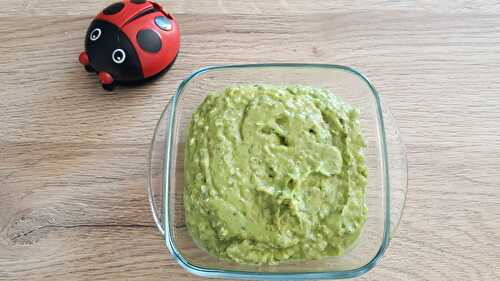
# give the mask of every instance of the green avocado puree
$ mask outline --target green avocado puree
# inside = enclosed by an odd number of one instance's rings
[[[184,202],[187,228],[191,236],[199,246],[218,258],[244,264],[272,264],[288,260],[318,259],[323,257],[340,255],[354,243],[361,231],[367,217],[365,194],[367,183],[367,170],[362,150],[365,146],[359,124],[359,111],[347,104],[327,90],[300,86],[276,87],[256,85],[227,88],[223,91],[209,94],[193,115],[188,134],[185,152],[185,183]]]

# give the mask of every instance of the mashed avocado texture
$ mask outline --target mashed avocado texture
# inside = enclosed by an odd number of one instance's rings
[[[184,202],[187,228],[195,242],[212,255],[222,259],[247,264],[271,264],[293,259],[318,259],[323,257],[341,255],[359,236],[367,216],[365,201],[365,192],[367,184],[367,171],[362,150],[365,146],[358,122],[359,111],[326,90],[299,86],[280,87],[260,86],[240,86],[209,94],[193,115],[188,134],[185,152],[185,183]]]

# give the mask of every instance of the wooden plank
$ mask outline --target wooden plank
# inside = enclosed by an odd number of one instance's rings
[[[178,14],[205,15],[238,14],[257,15],[309,14],[318,13],[347,13],[363,11],[399,11],[428,12],[452,14],[474,13],[489,14],[496,14],[500,12],[500,2],[493,0],[459,1],[413,1],[409,0],[395,1],[387,0],[353,1],[346,0],[330,1],[286,0],[271,1],[263,0],[242,1],[226,0],[199,0],[195,1],[185,0],[170,1],[164,0],[155,1],[161,4],[168,10]],[[56,1],[34,0],[12,1],[2,0],[2,15],[56,16],[63,15],[84,15],[93,16],[113,1],[82,0],[77,2],[68,0]]]

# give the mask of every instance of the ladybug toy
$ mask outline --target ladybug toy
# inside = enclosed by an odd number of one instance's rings
[[[90,72],[96,72],[104,89],[112,90],[117,83],[132,83],[146,81],[169,69],[176,59],[180,45],[180,34],[177,22],[171,14],[165,12],[159,4],[144,0],[127,0],[110,5],[104,9],[92,22],[87,30],[85,42],[85,52],[80,53],[79,62],[84,65],[86,70]]]

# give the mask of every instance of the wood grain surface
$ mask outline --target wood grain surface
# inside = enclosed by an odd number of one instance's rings
[[[336,63],[353,66],[369,77],[392,109],[408,151],[409,169],[409,188],[405,213],[399,230],[381,264],[358,280],[500,280],[500,5],[498,1],[301,1],[297,0],[259,1],[200,0],[164,1],[165,6],[177,15],[182,31],[182,47],[179,59],[167,75],[143,87],[117,89],[113,95],[102,91],[94,75],[86,73],[76,60],[83,47],[84,33],[90,21],[107,3],[95,0],[70,1],[46,0],[0,1],[0,185],[0,280],[200,280],[181,269],[166,250],[150,214],[145,188],[146,154],[156,121],[182,78],[201,66],[227,63],[294,62]]]

